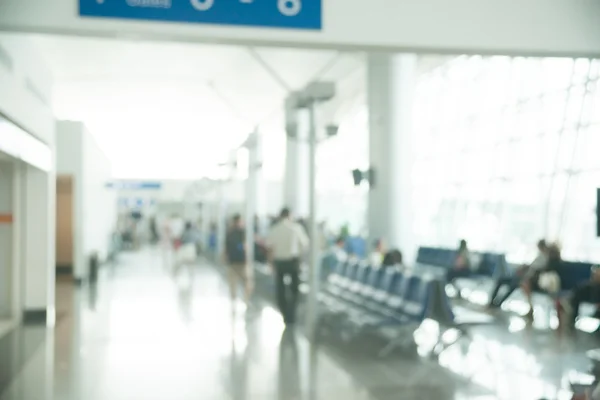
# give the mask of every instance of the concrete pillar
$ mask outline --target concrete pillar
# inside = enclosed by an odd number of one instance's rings
[[[254,219],[256,212],[258,188],[257,185],[258,182],[257,177],[258,167],[257,163],[256,144],[258,133],[254,132],[249,137],[246,143],[246,147],[248,151],[248,171],[245,192],[245,198],[246,202],[245,206],[245,222],[247,257],[250,263],[252,263],[254,259],[255,228]]]
[[[0,161],[0,319],[7,319],[13,317],[13,280],[14,238],[13,225],[15,204],[13,194],[14,182],[14,163],[10,161]]]
[[[309,148],[308,144],[309,118],[308,110],[303,109],[296,111],[297,125],[297,130],[296,137],[292,138],[288,136],[286,144],[286,159],[284,179],[284,200],[285,206],[290,207],[293,215],[301,217],[307,218],[309,213]]]
[[[404,254],[406,260],[412,260],[416,249],[412,233],[411,202],[411,169],[412,163],[411,122],[417,59],[416,55],[408,54],[397,55],[382,53],[373,53],[368,56],[368,68],[367,75],[368,89],[370,166],[375,172],[375,182],[369,193],[369,208],[368,215],[369,237],[371,241],[378,238],[384,239],[390,248],[399,248]]]
[[[256,186],[256,202],[255,206],[256,210],[256,214],[259,218],[258,234],[262,235],[265,234],[268,226],[267,215],[267,186],[264,177],[263,167],[264,153],[263,139],[261,133],[258,132],[254,149],[254,162],[258,167],[255,172]]]
[[[24,207],[21,219],[21,233],[20,237],[23,280],[23,307],[25,321],[44,322],[50,326],[54,324],[55,309],[55,219],[56,177],[54,171],[45,172],[30,166],[23,166],[22,174],[21,203]]]
[[[218,194],[216,208],[217,237],[217,253],[218,257],[222,257],[224,253],[225,249],[225,245],[226,235],[228,225],[227,216],[227,210],[226,189],[227,181],[223,181],[218,183]]]

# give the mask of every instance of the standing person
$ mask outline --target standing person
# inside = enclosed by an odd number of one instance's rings
[[[208,247],[210,254],[211,258],[216,261],[218,238],[217,239],[218,234],[218,231],[217,224],[213,222],[210,225],[209,229],[208,240]]]
[[[190,286],[193,282],[193,265],[197,258],[196,245],[198,238],[198,236],[191,222],[186,222],[184,226],[183,232],[179,238],[178,242],[178,246],[176,254],[176,261],[174,269],[174,275],[177,277],[182,267],[187,267],[188,269],[190,281]]]
[[[151,243],[154,245],[158,242],[159,238],[159,236],[156,218],[157,217],[153,216],[150,218],[149,225],[151,237]]]
[[[293,324],[295,321],[295,315],[299,289],[300,258],[307,249],[309,244],[309,239],[303,227],[298,223],[292,220],[289,208],[284,208],[281,212],[279,221],[270,231],[267,240],[267,245],[270,251],[270,259],[274,266],[274,270],[276,277],[276,289],[278,306],[286,324]],[[291,286],[288,293],[284,280],[287,275],[291,280]]]
[[[238,283],[242,283],[244,290],[244,300],[248,310],[250,307],[250,298],[253,290],[247,257],[246,234],[240,214],[237,214],[232,217],[232,222],[226,234],[225,254],[224,255],[226,264],[228,265],[228,273],[232,303],[234,303],[237,296]]]
[[[173,234],[171,221],[169,217],[165,217],[161,223],[160,234],[160,247],[162,248],[163,260],[164,265],[165,269],[170,269],[172,266],[172,257],[174,240],[175,238]]]

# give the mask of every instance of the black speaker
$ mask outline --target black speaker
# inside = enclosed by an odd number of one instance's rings
[[[372,169],[370,169],[366,171],[362,171],[358,169],[354,169],[352,172],[353,179],[354,183],[355,186],[359,186],[362,182],[364,180],[366,180],[371,188],[375,186],[375,181],[376,175],[374,169],[370,168]]]
[[[370,168],[367,172],[367,178],[369,182],[371,188],[375,187],[376,183],[376,171],[372,168]]]
[[[363,172],[358,169],[354,169],[352,172],[353,179],[354,183],[355,186],[359,186],[361,183],[363,179]]]
[[[596,213],[596,226],[597,228],[596,233],[597,237],[600,237],[600,188],[598,188],[597,190],[597,194]]]

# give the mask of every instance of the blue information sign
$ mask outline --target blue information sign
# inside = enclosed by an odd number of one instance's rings
[[[79,16],[92,17],[176,22],[206,24],[214,24],[315,30],[320,30],[322,26],[322,0],[79,0]]]
[[[122,181],[120,182],[107,182],[106,187],[110,189],[127,190],[158,190],[162,188],[162,182],[143,181],[137,182],[139,181]]]

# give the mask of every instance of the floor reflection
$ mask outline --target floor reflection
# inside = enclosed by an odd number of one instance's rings
[[[302,398],[301,389],[298,348],[298,345],[295,332],[293,328],[289,328],[284,330],[281,338],[279,352],[279,359],[278,400],[296,400]]]
[[[88,289],[88,296],[87,298],[88,302],[88,306],[91,311],[96,311],[97,304],[99,296],[99,284],[96,282],[92,283],[90,283]]]
[[[247,400],[248,391],[248,384],[247,386],[248,379],[249,357],[248,332],[245,333],[247,337],[243,337],[238,333],[236,331],[236,322],[235,319],[232,325],[231,346],[231,353],[229,359],[230,363],[229,368],[229,381],[224,385],[231,389],[231,398],[234,400]]]
[[[502,313],[494,317],[494,324],[474,329],[470,338],[464,338],[441,354],[437,360],[430,357],[441,327],[430,321],[424,323],[416,336],[420,351],[414,353],[397,352],[384,359],[375,356],[382,344],[366,341],[345,345],[333,337],[311,346],[300,328],[286,328],[278,311],[267,302],[257,298],[254,310],[248,312],[241,302],[231,303],[221,271],[208,264],[197,266],[190,282],[182,285],[163,265],[160,252],[125,254],[114,268],[101,275],[97,285],[77,289],[65,282],[59,283],[57,304],[60,317],[53,339],[44,331],[17,331],[0,345],[0,400],[165,400],[252,400],[327,400],[341,398],[348,400],[484,400],[492,399],[525,400],[568,398],[569,381],[582,380],[588,367],[585,351],[600,346],[594,336],[580,332],[574,337],[559,334],[547,328],[553,324],[551,319],[529,326],[519,315]]]

